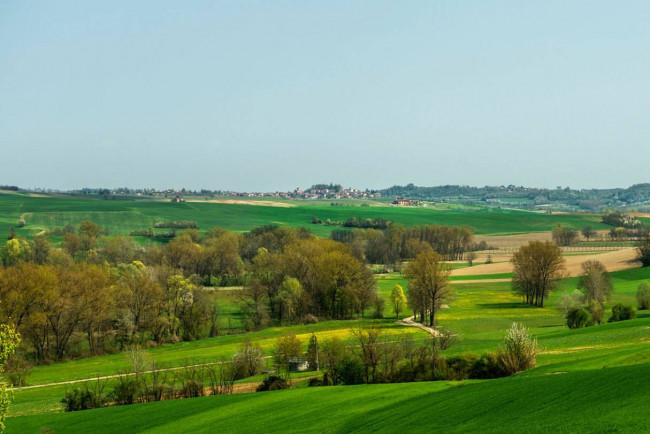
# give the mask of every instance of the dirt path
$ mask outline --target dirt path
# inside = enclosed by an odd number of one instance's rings
[[[441,336],[441,333],[437,330],[431,327],[429,327],[415,321],[413,316],[396,321],[400,324],[418,328],[427,332],[433,336]]]
[[[496,279],[486,279],[454,280],[449,282],[453,285],[460,284],[486,283],[492,283],[509,282],[513,279],[507,278],[498,278]]]
[[[587,260],[597,260],[603,263],[609,272],[634,268],[638,268],[642,265],[636,260],[637,252],[636,248],[631,247],[618,250],[597,254],[570,256],[566,258],[567,271],[570,276],[578,276],[582,271],[581,264]],[[513,265],[509,262],[502,262],[500,263],[484,264],[453,270],[451,275],[458,276],[472,276],[490,274],[508,273],[513,271]]]
[[[131,373],[115,374],[114,375],[98,376],[88,378],[72,380],[60,382],[46,383],[28,386],[16,387],[13,388],[15,391],[63,385],[81,383],[91,381],[99,381],[117,378],[123,376],[132,376],[136,373],[130,372]],[[192,365],[158,369],[154,370],[142,371],[141,374],[150,374],[154,372],[168,372],[188,368],[221,364],[221,362],[210,362],[206,363]],[[271,356],[267,356],[263,357],[268,360]]]

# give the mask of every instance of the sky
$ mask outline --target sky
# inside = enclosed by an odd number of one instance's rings
[[[363,1],[94,1],[0,1],[0,183],[30,188],[137,187],[274,191],[332,182],[359,188],[382,188],[394,185],[509,185],[585,188],[624,187],[650,180],[650,9],[648,1]]]

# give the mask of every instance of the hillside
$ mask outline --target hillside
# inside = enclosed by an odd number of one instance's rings
[[[317,235],[328,236],[331,231],[341,227],[312,224],[312,217],[316,216],[322,220],[344,221],[350,217],[365,219],[383,218],[407,226],[429,224],[457,226],[465,225],[473,228],[476,234],[505,234],[549,231],[558,223],[578,230],[589,224],[593,229],[609,229],[607,225],[601,224],[599,215],[581,214],[567,214],[551,215],[521,211],[485,209],[465,210],[378,206],[369,207],[355,206],[330,206],[328,201],[318,204],[311,203],[289,207],[256,206],[237,204],[188,202],[180,203],[152,201],[126,201],[70,198],[64,197],[36,197],[14,194],[0,194],[0,207],[3,211],[0,221],[0,233],[7,233],[12,226],[17,226],[20,217],[25,218],[26,226],[17,230],[17,234],[28,236],[46,229],[61,228],[68,224],[76,225],[85,220],[93,221],[113,234],[130,232],[136,229],[151,228],[157,221],[192,220],[197,222],[201,231],[216,225],[232,231],[247,231],[259,226],[271,224],[308,228]]]
[[[447,432],[606,432],[639,432],[650,430],[650,420],[645,416],[650,405],[650,364],[563,373],[553,375],[519,376],[497,380],[456,384],[446,382],[330,387],[190,399],[110,408],[73,413],[14,418],[9,421],[7,433],[45,432],[98,432],[109,433],[132,432],[241,432],[264,426],[264,432],[420,432],[433,430]]]

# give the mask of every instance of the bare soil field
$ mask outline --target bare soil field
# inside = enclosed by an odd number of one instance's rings
[[[626,248],[624,249],[599,254],[579,255],[566,257],[567,272],[571,276],[578,276],[581,272],[581,264],[587,260],[597,260],[603,263],[609,272],[641,267],[641,263],[636,260],[637,252],[636,248]],[[483,264],[470,267],[453,270],[451,275],[458,276],[463,276],[491,274],[506,273],[514,271],[511,262],[500,262],[502,263]]]
[[[212,200],[187,200],[187,202],[208,203],[233,204],[238,204],[260,206],[265,206],[285,208],[290,208],[296,206],[290,203],[278,201],[268,200],[270,201],[258,200],[248,200],[226,199],[214,199]]]

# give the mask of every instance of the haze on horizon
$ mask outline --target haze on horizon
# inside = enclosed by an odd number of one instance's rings
[[[11,0],[0,3],[0,184],[66,189],[90,186],[173,187],[273,191],[329,181],[359,188],[384,188],[395,184],[438,185],[450,184],[590,188],[622,187],[649,181],[650,93],[650,6],[647,2],[561,1],[411,1],[245,2],[199,1],[26,2]]]

